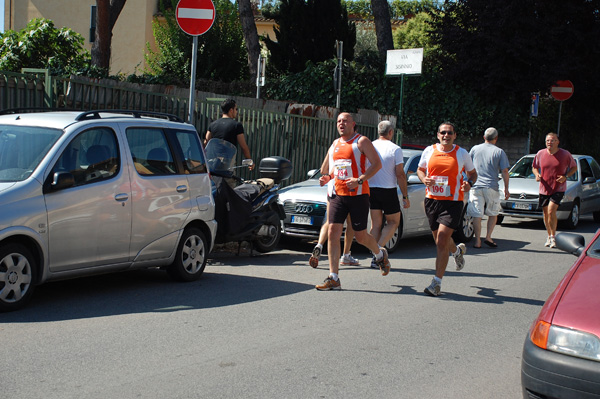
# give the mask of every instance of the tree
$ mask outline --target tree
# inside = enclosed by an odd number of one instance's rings
[[[241,24],[248,54],[248,64],[251,78],[257,75],[258,63],[258,59],[261,50],[256,26],[254,18],[254,14],[250,0],[238,0],[238,5]]]
[[[209,31],[198,37],[198,65],[196,77],[226,82],[247,79],[248,73],[246,54],[241,26],[236,6],[228,0],[212,0],[215,6],[216,16],[215,21]],[[179,28],[175,15],[177,0],[162,0],[159,6],[165,21],[155,21],[153,25],[154,35],[158,49],[154,52],[147,45],[148,51],[146,58],[149,68],[149,72],[165,82],[178,83],[189,82],[192,45],[193,38],[185,33]]]
[[[584,151],[589,151],[590,144],[598,141],[597,135],[589,135],[590,127],[600,125],[600,108],[596,99],[600,86],[595,69],[589,66],[600,64],[600,17],[600,0],[564,0],[559,2],[531,0],[458,0],[446,3],[445,13],[434,16],[435,33],[433,38],[447,54],[443,72],[448,79],[463,82],[475,92],[504,101],[514,102],[525,108],[529,106],[531,92],[539,91],[546,96],[551,85],[558,80],[570,79],[575,85],[575,94],[564,106],[573,109],[571,120],[563,120],[564,127],[561,131],[561,143],[567,144],[569,137],[577,138],[577,142],[585,143]],[[552,119],[558,116],[553,112]]]
[[[438,49],[437,45],[433,44],[430,34],[431,34],[431,27],[430,23],[431,19],[431,14],[424,12],[420,12],[410,19],[406,21],[405,25],[396,30],[393,34],[395,48],[399,49],[418,48],[424,48],[424,57],[427,58],[430,53],[434,52]]]
[[[276,41],[267,37],[264,41],[270,53],[270,65],[280,72],[298,72],[304,70],[307,61],[318,62],[333,58],[335,54],[335,40],[343,41],[344,59],[353,59],[356,40],[356,28],[353,23],[349,23],[347,12],[339,0],[282,0],[274,13],[264,15],[275,20],[278,27],[274,28]]]
[[[385,59],[388,50],[394,49],[393,43],[391,26],[389,6],[386,0],[371,0],[371,4],[374,20],[376,30],[377,42],[377,47],[381,58]]]
[[[81,35],[67,28],[57,29],[51,20],[43,19],[32,19],[25,28],[18,32],[10,30],[0,34],[1,45],[0,50],[0,70],[18,72],[23,68],[38,68],[49,69],[52,74],[60,75],[72,73],[83,70],[89,65],[90,55],[84,48],[85,40]]]
[[[96,0],[97,7],[96,18],[96,24],[95,39],[91,50],[92,64],[99,68],[109,71],[111,54],[112,32],[116,22],[125,4],[126,0]]]

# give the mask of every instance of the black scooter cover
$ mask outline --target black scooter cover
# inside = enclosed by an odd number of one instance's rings
[[[215,202],[215,218],[218,224],[217,241],[222,241],[227,240],[225,236],[235,234],[240,231],[246,226],[248,218],[252,211],[252,199],[255,195],[246,191],[253,188],[234,189],[221,177],[213,176],[213,180],[217,188]],[[252,185],[243,185],[247,187]]]

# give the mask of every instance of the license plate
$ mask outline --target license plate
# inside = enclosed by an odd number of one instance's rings
[[[531,210],[531,204],[523,203],[513,203],[512,209],[526,210]]]
[[[312,219],[312,217],[308,216],[299,216],[293,215],[292,218],[292,223],[307,225],[311,225],[313,224]]]

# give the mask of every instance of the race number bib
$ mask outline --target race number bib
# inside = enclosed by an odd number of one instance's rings
[[[335,170],[335,177],[339,180],[345,180],[349,179],[353,177],[352,168],[352,161],[347,159],[340,160],[336,160],[334,164]]]
[[[427,188],[431,195],[445,197],[451,197],[451,192],[450,187],[448,184],[448,176],[431,176],[435,180],[435,184]]]

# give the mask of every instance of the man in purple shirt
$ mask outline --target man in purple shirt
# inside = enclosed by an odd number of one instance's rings
[[[566,179],[577,172],[577,166],[575,161],[571,154],[566,150],[559,148],[559,139],[557,133],[548,133],[545,140],[546,149],[539,150],[534,159],[532,166],[532,170],[536,178],[540,183],[539,188],[539,205],[543,210],[544,221],[548,234],[545,247],[556,248],[555,237],[557,226],[557,210],[566,190]]]

